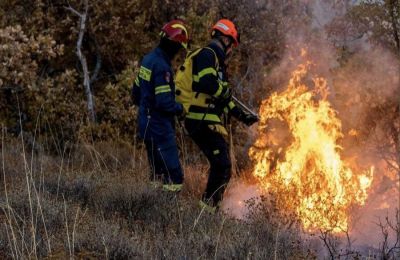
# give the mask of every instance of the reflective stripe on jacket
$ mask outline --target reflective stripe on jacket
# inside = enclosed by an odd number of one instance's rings
[[[183,108],[181,104],[175,102],[175,87],[173,79],[173,74],[169,58],[163,50],[157,47],[143,58],[138,76],[134,84],[133,91],[133,95],[140,95],[140,97],[135,97],[139,106],[139,113],[138,117],[139,125],[139,136],[146,140],[152,139],[156,141],[166,140],[170,138],[175,138],[174,122],[174,116],[182,113]]]
[[[223,125],[221,116],[225,113],[231,113],[235,116],[240,112],[233,102],[229,100],[224,104],[217,101],[229,86],[227,80],[226,72],[224,63],[225,61],[225,52],[216,44],[211,42],[207,47],[202,49],[197,55],[193,57],[193,79],[192,88],[195,93],[195,97],[192,102],[191,106],[189,108],[189,112],[186,116],[186,120],[199,120],[210,125],[216,124]]]

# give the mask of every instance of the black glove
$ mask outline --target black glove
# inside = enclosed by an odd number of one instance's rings
[[[226,86],[222,89],[221,93],[218,98],[221,101],[219,102],[224,102],[228,100],[230,101],[232,96],[232,92],[231,88],[230,88]]]
[[[220,95],[216,98],[216,102],[217,106],[222,107],[222,108],[226,107],[231,100],[232,94],[232,90],[228,87],[224,87]]]
[[[246,114],[241,118],[242,119],[240,120],[248,126],[250,126],[255,123],[259,121],[259,118],[257,116],[250,114]]]
[[[221,93],[220,98],[224,100],[231,99],[232,95],[232,91],[230,87],[224,87]]]

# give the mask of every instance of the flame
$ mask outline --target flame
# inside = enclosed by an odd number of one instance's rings
[[[341,159],[340,152],[342,148],[337,141],[343,137],[341,129],[341,123],[335,111],[327,99],[328,94],[327,81],[321,77],[313,77],[308,75],[313,62],[307,61],[298,66],[292,73],[287,89],[280,93],[274,93],[267,99],[263,101],[260,110],[259,136],[249,153],[250,157],[256,162],[253,173],[259,181],[259,185],[264,192],[274,195],[278,208],[288,212],[292,212],[301,222],[304,228],[309,231],[318,230],[337,232],[348,230],[350,208],[355,205],[363,205],[367,197],[367,191],[372,182],[373,168],[359,173],[353,172],[349,163]],[[303,49],[300,56],[305,58],[306,53]],[[308,85],[312,84],[313,88],[309,89]]]
[[[358,136],[359,134],[357,130],[353,129],[352,129],[347,133],[351,136]]]

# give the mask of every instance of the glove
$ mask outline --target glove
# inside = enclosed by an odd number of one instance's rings
[[[224,87],[221,93],[216,100],[217,105],[221,107],[223,107],[227,106],[231,99],[232,95],[232,90],[228,87]]]
[[[245,114],[241,120],[244,123],[248,126],[250,126],[259,121],[259,118],[257,116],[250,114]]]
[[[226,99],[230,99],[232,96],[232,89],[229,87],[225,87],[225,89],[223,89],[221,94],[221,98]]]
[[[232,93],[232,92],[231,88],[227,87],[224,87],[220,96],[220,98],[224,100],[231,99]]]

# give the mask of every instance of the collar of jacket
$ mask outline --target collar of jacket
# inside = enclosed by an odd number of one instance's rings
[[[207,46],[210,48],[214,50],[218,58],[218,61],[220,65],[223,65],[225,61],[225,57],[226,57],[225,53],[222,48],[215,43],[216,42],[212,42]]]
[[[170,67],[171,65],[171,61],[168,55],[167,54],[162,48],[158,47],[155,50],[155,52],[165,60]]]

